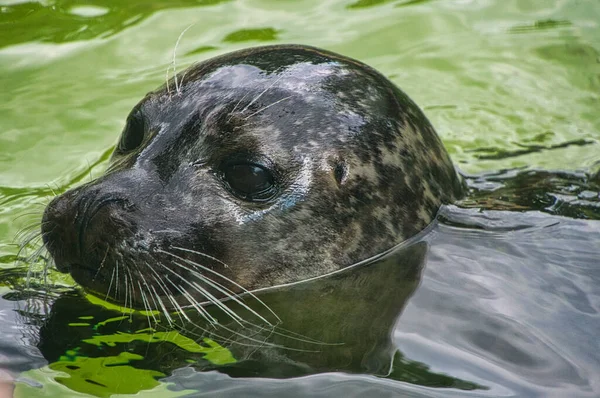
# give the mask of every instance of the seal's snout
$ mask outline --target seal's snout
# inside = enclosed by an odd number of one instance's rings
[[[99,261],[97,251],[99,247],[107,248],[130,235],[132,229],[132,224],[128,219],[128,214],[135,208],[129,199],[112,194],[98,195],[96,190],[81,189],[69,191],[53,199],[44,212],[41,229],[44,243],[50,254],[53,258],[57,269],[62,272],[72,272],[74,268],[85,267],[94,269]]]
[[[55,197],[46,208],[43,215],[41,227],[43,241],[50,254],[53,258],[57,269],[62,272],[69,272],[70,266],[79,256],[80,250],[75,222],[74,210],[75,204],[74,198],[78,193],[74,191],[70,191],[62,195]]]

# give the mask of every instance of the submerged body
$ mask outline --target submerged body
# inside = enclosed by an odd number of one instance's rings
[[[59,270],[70,273],[83,287],[112,300],[139,307],[172,307],[209,302],[237,293],[299,281],[330,273],[381,253],[419,232],[432,221],[440,205],[461,197],[464,186],[435,131],[420,109],[401,91],[377,71],[357,61],[329,52],[305,46],[285,45],[254,48],[230,53],[193,66],[161,88],[149,94],[132,110],[106,175],[54,198],[45,211],[42,228],[45,243]]]

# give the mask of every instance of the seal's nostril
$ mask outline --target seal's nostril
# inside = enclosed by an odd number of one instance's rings
[[[70,267],[69,265],[79,254],[78,240],[76,236],[76,231],[73,220],[76,213],[76,202],[75,198],[78,193],[70,191],[62,195],[55,197],[46,208],[42,217],[41,232],[43,242],[49,253],[53,257],[56,268],[61,272],[69,272]]]
[[[86,215],[83,217],[86,219],[85,221],[89,222],[99,211],[108,206],[112,206],[124,210],[128,211],[132,211],[135,207],[133,203],[128,199],[118,197],[113,194],[109,194],[96,200],[94,205],[91,205],[88,210]]]

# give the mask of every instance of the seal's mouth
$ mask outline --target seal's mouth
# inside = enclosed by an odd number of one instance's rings
[[[116,186],[106,178],[101,183],[107,184],[106,191],[101,192],[104,188],[93,185],[84,186],[56,197],[47,207],[43,217],[42,232],[45,246],[52,257],[58,271],[70,274],[75,281],[87,291],[104,300],[132,309],[168,311],[182,311],[187,308],[198,309],[209,304],[224,306],[221,302],[249,292],[241,283],[238,268],[230,267],[222,261],[224,252],[215,234],[201,224],[169,220],[167,213],[153,207],[148,210],[141,199],[114,191]]]
[[[77,283],[85,288],[85,290],[103,299],[108,299],[107,291],[104,287],[104,278],[98,279],[99,275],[98,267],[95,267],[78,263],[74,263],[68,265],[70,275]]]
[[[168,250],[157,248],[151,250],[141,249],[133,250],[131,242],[120,245],[120,249],[126,248],[132,252],[119,251],[118,248],[98,242],[98,253],[104,252],[104,257],[95,256],[61,264],[61,271],[70,273],[74,280],[88,292],[104,300],[131,308],[143,310],[157,309],[180,310],[217,303],[247,292],[242,286],[220,272],[223,267],[217,268],[218,259],[199,261],[200,254],[172,248]]]
[[[67,265],[68,271],[76,282],[82,285],[86,285],[88,281],[94,281],[99,275],[99,270],[97,266],[84,265],[86,263],[75,263]]]

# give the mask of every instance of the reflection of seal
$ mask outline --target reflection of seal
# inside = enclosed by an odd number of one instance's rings
[[[91,376],[84,366],[73,367],[71,362],[60,361],[61,354],[75,350],[78,356],[97,360],[123,350],[146,358],[142,366],[144,372],[170,374],[176,369],[189,366],[191,357],[196,361],[193,367],[204,370],[217,370],[235,377],[295,377],[324,372],[366,373],[390,376],[390,366],[396,350],[390,338],[391,329],[407,301],[420,282],[420,275],[427,249],[426,241],[406,246],[365,266],[353,268],[352,272],[340,272],[316,280],[279,289],[270,289],[258,295],[282,320],[281,326],[269,327],[263,323],[255,326],[245,321],[242,327],[213,305],[205,308],[219,321],[219,325],[212,325],[188,312],[192,320],[176,330],[180,333],[179,338],[170,327],[168,333],[152,333],[163,330],[145,316],[133,314],[126,323],[111,310],[91,303],[78,294],[67,292],[55,301],[39,332],[39,349],[53,369],[68,373],[75,379],[84,378],[99,382],[107,396],[119,392],[110,389],[115,387],[106,383],[106,374],[101,371]],[[246,321],[257,318],[235,302],[228,301],[229,308]],[[396,370],[392,377],[404,382],[412,372],[407,373],[402,361],[393,361]],[[268,318],[270,312],[247,296],[245,301]],[[189,338],[201,343],[212,342],[203,350],[193,351]],[[80,344],[89,341],[115,341],[112,345]],[[220,355],[206,355],[208,347],[220,347]],[[87,326],[81,324],[82,313],[94,320]],[[125,336],[148,342],[143,344],[130,344]],[[228,352],[233,360],[224,360]],[[85,389],[89,381],[81,384]]]
[[[322,50],[301,46],[286,45],[254,48],[224,55],[191,67],[163,87],[147,95],[132,111],[105,176],[55,198],[46,209],[42,226],[44,241],[60,271],[69,271],[77,282],[93,291],[129,305],[164,308],[209,301],[237,292],[303,280],[340,269],[379,253],[422,230],[432,220],[441,203],[450,202],[462,194],[462,184],[434,130],[417,105],[379,73],[360,62]]]

